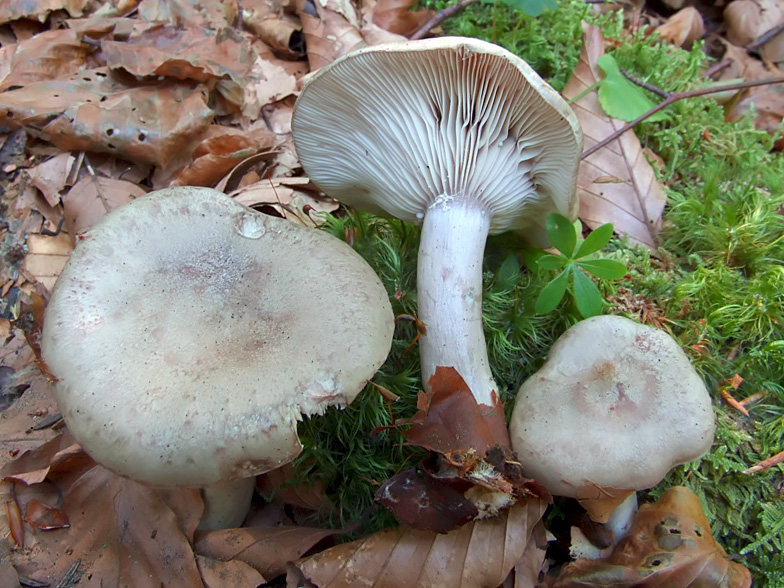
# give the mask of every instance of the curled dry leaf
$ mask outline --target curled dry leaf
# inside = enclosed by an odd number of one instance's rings
[[[664,39],[676,46],[687,48],[691,46],[693,42],[701,38],[705,33],[705,28],[702,16],[697,9],[692,6],[689,6],[682,9],[673,15],[662,25],[656,28],[656,32]]]
[[[515,506],[495,518],[472,522],[446,534],[439,534],[407,527],[382,531],[364,539],[337,546],[297,562],[296,567],[306,578],[321,588],[401,588],[495,588],[500,585],[522,558],[528,548],[546,506],[543,501],[532,499],[523,504]],[[526,578],[522,586],[535,585],[544,553],[540,553],[539,566],[527,564],[524,569],[535,570],[536,575]],[[289,586],[296,575],[289,572]]]
[[[283,218],[308,226],[317,226],[321,224],[326,213],[333,212],[339,208],[339,202],[322,194],[308,178],[297,178],[278,178],[264,179],[239,189],[230,195],[239,202],[250,207],[260,209],[271,208]]]
[[[668,586],[683,588],[748,588],[751,584],[751,577],[748,569],[738,563],[730,561],[724,549],[713,539],[708,521],[703,511],[698,497],[689,489],[680,486],[668,489],[657,503],[643,505],[635,517],[628,535],[619,543],[607,559],[597,561],[581,559],[568,565],[555,584],[556,588],[612,586],[616,588],[642,588]]]
[[[13,47],[9,73],[0,83],[0,92],[12,87],[23,87],[35,82],[53,80],[69,76],[83,67],[86,59],[93,49],[82,41],[82,34],[69,29],[42,32]]]
[[[614,510],[618,506],[636,490],[632,489],[620,489],[592,485],[579,488],[577,492],[577,499],[580,504],[587,512],[593,521],[606,523]]]
[[[101,46],[108,65],[112,68],[121,68],[138,77],[161,76],[182,80],[193,80],[199,82],[209,82],[227,78],[239,86],[243,84],[252,64],[249,41],[232,28],[216,31],[200,27],[188,27],[181,30],[160,24],[158,27],[147,29],[125,41],[103,40]]]
[[[236,23],[238,6],[237,1],[212,0],[141,0],[138,9],[140,18],[145,21],[159,21],[166,22],[175,27],[193,26],[210,28],[216,30],[232,26]]]
[[[27,173],[33,185],[40,190],[49,205],[53,207],[60,203],[60,193],[66,186],[68,179],[75,157],[69,153],[61,153],[27,170]]]
[[[284,573],[288,562],[296,560],[321,541],[336,534],[336,531],[314,528],[291,526],[280,526],[276,527],[248,527],[220,530],[198,533],[194,545],[195,552],[201,555],[224,561],[240,561],[248,564],[266,578],[271,579]]]
[[[730,42],[738,46],[747,45],[771,29],[779,25],[784,19],[784,4],[779,0],[733,0],[724,10],[723,17],[727,27],[727,37]],[[784,34],[780,33],[772,39],[760,46],[759,51],[764,59],[773,62],[779,62],[784,61]]]
[[[616,232],[653,250],[657,248],[657,236],[662,226],[662,214],[666,201],[666,195],[644,153],[641,145],[633,130],[629,130],[616,140],[583,160],[578,175],[578,192],[580,199],[580,218],[592,229],[609,222],[613,223]],[[564,95],[568,98],[576,97],[601,79],[596,61],[604,54],[605,42],[598,27],[585,24],[584,45],[579,62],[565,88]],[[585,140],[585,147],[589,148],[622,127],[624,123],[605,114],[600,105],[596,92],[589,92],[572,105],[582,127]],[[607,178],[617,178],[617,181],[607,182]]]

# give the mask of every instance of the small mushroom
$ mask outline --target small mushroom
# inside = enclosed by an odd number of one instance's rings
[[[545,218],[552,210],[574,219],[577,209],[576,180],[582,141],[580,126],[569,105],[522,60],[496,45],[468,38],[447,37],[364,48],[343,57],[317,72],[305,85],[295,105],[292,129],[297,152],[308,176],[326,193],[351,206],[423,225],[418,260],[418,313],[427,330],[420,343],[422,382],[428,382],[438,366],[454,367],[468,384],[479,404],[494,406],[498,391],[489,366],[482,322],[482,276],[483,252],[488,234],[515,230],[534,242],[543,243]]]
[[[708,451],[713,440],[715,426],[711,398],[704,384],[678,343],[663,331],[617,316],[597,316],[578,323],[566,331],[553,346],[544,365],[522,385],[517,396],[510,424],[512,445],[526,474],[543,483],[554,495],[578,498],[586,496],[585,490],[625,491],[622,495],[649,488],[660,482],[672,467],[698,458]],[[618,540],[634,510],[627,501],[625,514],[617,515],[613,530]]]
[[[53,392],[70,430],[89,455],[112,472],[155,487],[205,487],[205,512],[200,528],[236,527],[243,521],[252,495],[255,476],[291,461],[302,449],[295,429],[302,414],[322,414],[328,406],[347,406],[385,360],[392,342],[393,316],[385,289],[369,265],[346,244],[323,232],[258,213],[211,189],[180,187],[152,193],[113,211],[84,235],[59,278],[46,311],[41,353],[57,381]]]

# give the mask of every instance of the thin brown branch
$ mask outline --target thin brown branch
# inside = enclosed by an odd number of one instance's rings
[[[582,159],[586,158],[613,141],[638,124],[661,110],[674,103],[684,99],[698,97],[721,92],[738,90],[765,85],[784,83],[784,76],[748,81],[739,83],[716,86],[681,92],[673,93],[667,98],[645,113],[634,120],[628,123],[604,139],[583,152]]]
[[[742,472],[745,474],[751,474],[766,470],[780,463],[784,462],[784,451],[783,451],[775,455],[756,464],[750,468]]]
[[[774,38],[784,31],[784,22],[782,22],[761,34],[761,35],[743,47],[746,51],[753,52],[757,51],[760,47]],[[732,61],[731,59],[724,59],[711,67],[704,73],[705,76],[710,78],[731,65]]]
[[[619,68],[622,75],[635,84],[665,99],[670,97],[671,93],[664,90],[656,86],[643,81],[633,76],[623,68]]]
[[[421,39],[427,35],[430,31],[468,6],[479,1],[480,0],[459,0],[459,1],[437,12],[434,16],[411,35],[410,40],[416,40]]]

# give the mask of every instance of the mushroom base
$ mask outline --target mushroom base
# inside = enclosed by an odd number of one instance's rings
[[[201,489],[204,505],[204,512],[196,530],[208,531],[213,530],[235,528],[241,525],[248,513],[256,484],[256,477],[251,477],[218,483]]]

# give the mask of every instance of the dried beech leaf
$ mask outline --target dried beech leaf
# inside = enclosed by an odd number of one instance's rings
[[[387,31],[408,37],[429,20],[435,12],[431,10],[420,10],[412,11],[411,8],[418,4],[417,0],[379,0],[375,2],[362,3],[367,17],[369,12],[373,12],[370,16],[372,23]]]
[[[30,382],[30,386],[15,403],[4,411],[0,423],[0,463],[3,467],[0,471],[0,478],[10,475],[29,472],[38,469],[48,468],[49,458],[38,460],[39,466],[11,466],[14,462],[13,456],[18,454],[17,460],[22,459],[26,452],[34,451],[39,447],[57,437],[59,435],[49,427],[34,430],[30,429],[40,422],[44,416],[56,414],[60,410],[50,392],[50,386],[43,375],[38,375]],[[51,450],[53,455],[63,448],[58,445],[55,449]],[[18,338],[24,340],[23,336]]]
[[[145,21],[164,21],[175,27],[192,26],[205,27],[217,30],[233,26],[237,21],[238,2],[234,1],[214,0],[142,0],[139,4],[138,10],[140,18]]]
[[[33,484],[42,482],[48,475],[55,456],[73,455],[82,450],[70,434],[66,431],[33,449],[26,451],[14,460],[4,465],[0,471],[0,480],[13,480],[22,482],[26,484]]]
[[[170,77],[179,80],[193,80],[199,82],[216,81],[225,77],[237,84],[242,83],[252,64],[251,59],[252,53],[248,41],[232,28],[216,31],[200,27],[189,27],[182,29],[161,25],[145,30],[140,34],[122,42],[106,40],[100,44],[109,67],[121,68],[139,77],[154,76]]]
[[[64,490],[63,510],[70,519],[71,527],[38,534],[29,554],[15,559],[15,566],[22,575],[39,578],[60,579],[74,559],[80,559],[80,568],[85,574],[79,586],[114,588],[129,586],[136,588],[158,588],[163,585],[169,588],[199,588],[203,585],[189,541],[180,528],[196,525],[192,520],[184,521],[174,513],[169,503],[175,501],[192,519],[200,517],[203,506],[198,490],[169,491],[165,500],[156,490],[112,474],[99,466],[95,466]]]
[[[612,586],[616,588],[649,588],[667,586],[682,588],[747,588],[752,585],[750,571],[743,566],[729,560],[725,550],[713,539],[708,521],[703,511],[698,497],[688,488],[679,486],[668,489],[657,503],[643,505],[635,516],[629,534],[620,541],[609,557],[603,560],[580,559],[568,565],[555,584],[556,588],[583,588]]]
[[[226,562],[203,556],[197,555],[196,560],[205,588],[255,588],[266,581],[262,575],[248,564],[238,560],[234,560]]]
[[[446,534],[441,534],[404,527],[382,531],[364,539],[337,546],[297,562],[296,566],[305,577],[321,588],[495,588],[501,584],[526,551],[546,506],[543,501],[532,499],[521,505],[515,506],[495,518],[472,522]],[[289,586],[296,575],[290,572]]]
[[[30,179],[34,186],[39,189],[44,196],[48,204],[53,207],[60,203],[60,191],[66,187],[67,179],[74,161],[75,157],[68,153],[61,153],[27,170]]]
[[[88,89],[79,84],[60,81],[50,81],[31,84],[23,88],[0,93],[0,125],[14,129],[26,126],[42,126],[52,118],[59,115],[76,104],[101,101],[102,95]]]
[[[76,237],[90,228],[106,214],[118,207],[146,194],[142,187],[127,181],[97,176],[87,176],[74,185],[63,198],[65,220],[69,235]]]
[[[81,68],[92,49],[81,41],[81,34],[69,29],[61,29],[52,31],[46,31],[16,45],[11,58],[10,71],[0,83],[0,92],[15,86],[23,87],[36,82],[59,79],[70,75]]]
[[[254,131],[244,131],[237,128],[219,125],[209,125],[200,139],[192,155],[192,161],[176,174],[170,182],[170,186],[211,186],[244,160],[261,151],[269,150],[275,145],[276,139],[275,134],[266,129],[258,129]]]
[[[36,234],[31,234],[28,240],[28,252],[25,258],[23,266],[28,275],[42,283],[47,290],[51,292],[55,282],[70,256],[74,246],[72,238],[64,231],[55,236]]]
[[[316,7],[317,17],[306,12],[305,6],[308,0],[297,0],[297,5],[300,13],[310,69],[314,72],[352,50],[362,47],[365,43],[359,31],[359,19],[355,10],[350,4],[342,7],[335,7],[336,2],[317,2],[310,5]]]
[[[126,159],[146,162],[165,168],[187,158],[195,147],[195,143],[212,121],[213,113],[206,105],[206,90],[201,87],[192,88],[184,85],[171,84],[137,88],[113,95],[107,100],[78,100],[76,105],[71,104],[62,114],[44,127],[43,132],[48,140],[64,151],[93,151],[107,153]]]
[[[15,20],[26,18],[36,19],[43,23],[52,11],[64,10],[73,17],[80,16],[87,5],[91,3],[91,0],[37,0],[33,3],[28,0],[3,0],[0,4],[0,24]]]
[[[592,229],[609,222],[613,223],[617,233],[628,236],[631,241],[643,244],[653,250],[657,248],[657,236],[662,226],[662,214],[666,201],[666,195],[644,153],[641,145],[633,130],[629,130],[619,138],[582,161],[578,178],[578,192],[580,199],[580,218]],[[597,26],[585,25],[585,42],[580,60],[564,90],[566,98],[574,98],[602,78],[595,63],[604,53],[604,41]],[[589,92],[572,105],[583,130],[587,149],[626,124],[607,116],[600,106],[596,92]],[[607,177],[618,178],[621,182],[606,183],[600,180]]]
[[[271,579],[286,572],[287,563],[299,558],[323,539],[335,535],[336,531],[314,528],[289,526],[277,527],[248,527],[211,531],[197,534],[194,550],[198,554],[225,561],[235,560],[247,563],[264,576]]]

